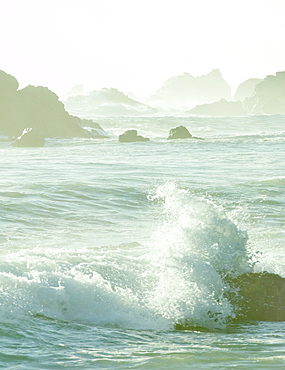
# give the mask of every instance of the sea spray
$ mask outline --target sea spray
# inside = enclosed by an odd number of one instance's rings
[[[158,204],[162,215],[161,223],[154,235],[152,240],[153,246],[149,257],[156,283],[149,298],[150,304],[154,306],[160,314],[171,319],[181,327],[185,326],[224,327],[228,321],[235,317],[235,309],[225,296],[230,288],[225,281],[225,277],[238,275],[252,270],[253,266],[247,248],[247,235],[239,229],[227,216],[222,208],[214,204],[208,199],[191,196],[190,190],[180,189],[174,182],[169,182],[157,188],[148,198]]]

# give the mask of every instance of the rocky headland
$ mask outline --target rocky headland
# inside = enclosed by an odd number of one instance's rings
[[[88,130],[84,128],[86,122],[77,117],[70,115],[66,110],[62,102],[60,102],[57,95],[45,87],[39,86],[28,86],[19,90],[19,84],[16,78],[0,70],[0,135],[15,139],[21,136],[25,129],[32,129],[34,134],[36,131],[41,137],[45,138],[54,137],[71,138],[75,137],[90,138],[102,136],[104,132],[101,126],[93,121],[93,130]]]

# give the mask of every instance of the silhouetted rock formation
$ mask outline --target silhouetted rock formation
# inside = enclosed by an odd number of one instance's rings
[[[247,111],[252,114],[285,114],[285,72],[277,72],[275,76],[270,75],[256,85],[255,92],[253,96],[245,99],[244,104]]]
[[[167,140],[178,139],[185,139],[192,138],[192,136],[186,127],[182,126],[177,126],[179,127],[174,128],[169,131],[169,135],[167,139]]]
[[[225,99],[221,99],[220,101],[209,104],[198,105],[194,108],[191,110],[186,112],[188,113],[207,116],[242,116],[246,114],[246,113],[243,108],[243,104],[239,101],[235,102],[231,101],[226,101]]]
[[[127,130],[121,135],[119,135],[119,142],[132,142],[143,141],[141,142],[149,141],[149,138],[145,138],[139,135],[138,135],[136,130]]]
[[[97,116],[128,116],[147,115],[156,113],[157,110],[128,97],[128,96],[114,88],[104,88],[100,90],[96,90],[84,95],[80,95],[69,97],[65,102],[65,106],[67,110],[77,114],[83,111],[87,114]]]
[[[194,77],[188,73],[168,79],[165,83],[156,93],[151,96],[149,100],[150,104],[155,104],[159,106],[184,107],[189,107],[204,103],[210,103],[222,99],[222,98],[230,100],[231,98],[231,88],[223,78],[219,70],[216,69],[209,73],[209,74],[198,77]]]
[[[251,97],[254,94],[256,85],[260,82],[262,81],[262,79],[252,78],[251,78],[240,84],[237,88],[234,96],[234,100],[243,102],[247,97]]]
[[[98,136],[82,127],[81,120],[77,117],[71,116],[65,109],[63,104],[58,100],[58,96],[45,87],[40,87],[28,86],[18,91],[18,83],[15,77],[9,75],[0,70],[0,135],[11,137],[16,137],[20,136],[25,128],[29,127],[35,129],[44,137],[63,137],[67,138],[76,137],[94,137]],[[101,127],[97,123],[97,128],[103,131]]]
[[[38,131],[38,130],[30,128],[26,128],[20,137],[18,137],[12,145],[16,147],[39,147],[44,146],[45,142],[45,138]]]

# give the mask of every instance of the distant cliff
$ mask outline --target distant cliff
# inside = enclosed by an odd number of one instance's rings
[[[231,101],[226,101],[225,99],[221,99],[220,101],[208,104],[198,105],[194,108],[186,113],[189,113],[197,115],[212,116],[241,116],[246,115],[242,102],[238,101],[235,102]]]
[[[39,86],[28,86],[18,91],[19,84],[16,78],[0,70],[0,135],[11,137],[17,137],[21,135],[24,129],[29,128],[35,129],[44,137],[97,137],[96,132],[92,132],[84,129],[83,126],[85,123],[77,117],[71,116],[65,109],[63,104],[58,99],[57,95],[50,91],[48,88]],[[99,124],[93,123],[93,128],[102,130]]]
[[[123,93],[114,88],[104,88],[100,90],[95,90],[87,94],[82,94],[68,97],[64,103],[67,110],[76,114],[82,114],[86,116],[126,116],[147,115],[156,113],[157,110],[147,105],[132,99]]]
[[[228,101],[224,99],[211,103],[197,105],[192,109],[187,111],[186,113],[209,116],[237,116],[249,114],[285,114],[285,72],[277,72],[276,75],[270,75],[263,79],[250,79],[239,85],[234,96],[235,101]]]
[[[244,102],[244,106],[247,112],[251,114],[285,114],[285,71],[281,72],[277,72],[276,75],[270,75],[256,85],[254,94],[251,98],[246,98]]]
[[[251,97],[254,94],[256,85],[260,82],[262,81],[262,79],[252,78],[251,78],[240,84],[236,90],[234,97],[234,100],[239,101],[244,101],[247,97]]]
[[[219,70],[215,69],[207,75],[203,75],[198,77],[194,77],[188,73],[175,77],[171,78],[165,82],[163,86],[150,97],[148,101],[158,106],[185,107],[189,108],[199,104],[209,103],[224,99],[231,100],[231,89],[227,82],[223,78]]]

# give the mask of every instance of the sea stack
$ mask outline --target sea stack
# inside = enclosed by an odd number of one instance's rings
[[[137,141],[143,142],[151,140],[149,138],[145,138],[140,135],[137,134],[137,130],[127,130],[121,135],[119,135],[119,142],[139,142]]]
[[[192,136],[186,127],[182,126],[179,126],[170,130],[169,132],[169,136],[168,136],[167,140],[178,139],[185,139],[192,138]]]

